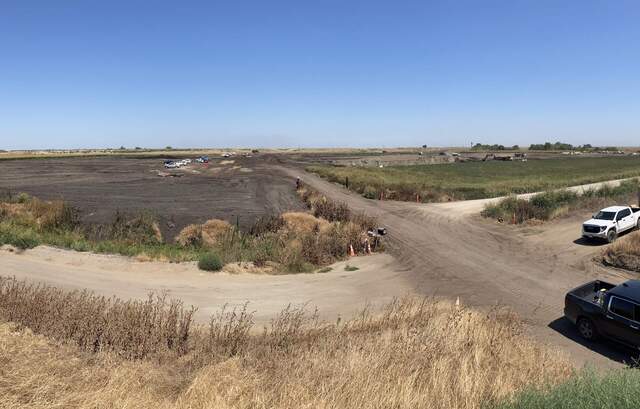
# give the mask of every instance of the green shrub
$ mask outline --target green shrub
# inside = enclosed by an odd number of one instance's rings
[[[215,253],[209,252],[201,255],[198,261],[198,268],[205,271],[220,271],[224,266],[220,257]]]
[[[356,271],[360,269],[359,268],[355,266],[350,266],[352,265],[347,264],[344,269],[345,271],[350,272]]]
[[[364,197],[368,199],[376,199],[378,198],[378,194],[376,189],[373,187],[369,185],[366,185],[362,193]]]
[[[14,228],[3,223],[0,230],[0,245],[8,244],[20,249],[30,249],[39,245],[40,243],[36,233],[28,229]]]
[[[18,195],[16,198],[16,202],[19,203],[23,204],[28,202],[31,199],[29,194],[23,192],[23,193],[18,194]]]

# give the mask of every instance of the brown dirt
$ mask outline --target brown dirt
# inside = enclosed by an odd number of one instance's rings
[[[59,287],[71,289],[88,289],[107,296],[115,295],[124,299],[145,299],[150,291],[168,292],[170,297],[182,300],[185,304],[198,307],[197,318],[205,322],[224,305],[239,306],[248,301],[250,311],[256,311],[256,323],[266,324],[288,305],[299,305],[308,304],[311,309],[317,306],[322,317],[331,320],[344,316],[349,316],[359,310],[369,301],[374,305],[388,302],[394,297],[400,297],[409,293],[412,289],[404,279],[404,271],[390,255],[384,254],[354,258],[332,265],[330,272],[313,274],[275,275],[241,273],[246,266],[229,265],[220,273],[214,274],[198,270],[196,263],[171,263],[152,261],[140,262],[121,256],[81,253],[42,246],[21,253],[7,247],[0,249],[0,274],[47,283]],[[345,271],[346,264],[357,267],[357,271],[349,272]],[[264,272],[273,266],[267,265]]]
[[[578,363],[590,363],[600,366],[616,366],[615,361],[629,359],[627,355],[611,348],[577,343],[570,326],[563,319],[564,296],[567,291],[589,280],[599,278],[619,283],[629,276],[602,268],[591,260],[602,250],[596,246],[585,246],[578,240],[580,225],[584,215],[545,225],[536,232],[525,231],[501,225],[481,218],[478,214],[488,200],[429,204],[368,200],[350,193],[341,186],[326,181],[312,174],[304,173],[304,182],[335,200],[346,202],[350,208],[375,216],[389,231],[388,249],[408,271],[406,277],[416,292],[461,299],[465,304],[482,307],[498,304],[510,306],[527,322],[533,336],[566,349]],[[300,170],[284,170],[293,176],[301,174]]]
[[[189,167],[176,170],[164,170],[163,159],[103,158],[61,158],[54,159],[0,161],[0,194],[10,191],[14,193],[25,192],[46,200],[61,198],[82,210],[83,221],[90,223],[111,221],[116,211],[138,212],[148,210],[155,214],[159,221],[159,226],[165,238],[174,238],[186,225],[194,223],[201,224],[212,218],[225,220],[235,225],[239,221],[240,227],[245,228],[264,216],[306,209],[296,194],[293,181],[265,164],[264,159],[252,158],[236,158],[235,163],[252,172],[243,172],[228,165],[222,165],[223,160],[215,159],[207,166],[194,163]],[[181,177],[159,177],[158,172],[182,175]]]

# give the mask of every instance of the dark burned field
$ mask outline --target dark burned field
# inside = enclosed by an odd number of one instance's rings
[[[145,211],[151,212],[158,219],[164,238],[171,240],[186,224],[201,223],[212,218],[224,219],[234,224],[239,220],[240,227],[245,229],[261,217],[286,211],[305,209],[296,195],[294,181],[278,172],[263,158],[236,158],[228,160],[214,159],[208,167],[195,163],[178,170],[164,170],[162,159],[103,158],[65,158],[63,159],[15,160],[0,161],[0,188],[2,194],[24,192],[45,200],[62,199],[81,210],[82,220],[88,223],[102,223],[111,221],[117,211],[133,214]],[[182,177],[159,177],[158,172],[176,174]]]

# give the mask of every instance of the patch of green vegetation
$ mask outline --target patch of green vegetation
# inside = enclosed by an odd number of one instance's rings
[[[332,271],[332,267],[324,267],[320,269],[316,272],[321,273],[327,273],[331,271]]]
[[[570,158],[535,160],[524,162],[505,162],[501,161],[456,163],[435,165],[398,166],[382,168],[366,167],[344,167],[325,165],[308,166],[307,170],[318,174],[329,181],[343,184],[349,178],[349,188],[369,198],[378,198],[382,194],[384,199],[414,201],[418,198],[423,202],[435,202],[486,198],[542,191],[615,179],[622,179],[640,176],[640,157],[604,157],[602,158]]]
[[[494,204],[488,204],[482,212],[483,217],[501,219],[515,224],[519,224],[531,219],[544,220],[550,220],[568,213],[572,210],[587,208],[599,208],[630,201],[639,189],[638,180],[625,181],[614,187],[606,185],[598,189],[587,190],[580,195],[570,190],[561,190],[545,192],[533,196],[528,200],[509,197]]]
[[[472,150],[483,151],[497,151],[512,150],[516,151],[520,149],[519,145],[514,145],[510,147],[502,145],[496,144],[491,145],[479,143],[477,143],[472,146]]]
[[[496,405],[492,409],[635,409],[640,408],[640,371],[636,369],[622,369],[608,372],[602,376],[591,371],[586,371],[572,378],[568,381],[558,386],[539,390],[531,389],[518,394],[513,400]]]
[[[348,265],[350,264],[347,264],[344,269],[346,271],[351,272],[359,270],[359,267]]]
[[[201,255],[198,261],[198,268],[202,270],[214,272],[220,271],[224,265],[220,257],[215,253],[209,252]]]

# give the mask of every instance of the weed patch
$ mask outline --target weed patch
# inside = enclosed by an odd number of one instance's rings
[[[18,409],[54,407],[95,407],[96,402],[108,402],[107,406],[151,408],[362,408],[475,409],[507,399],[523,388],[560,384],[574,372],[562,356],[526,338],[521,324],[514,315],[501,308],[482,312],[435,300],[407,298],[393,301],[379,310],[364,310],[352,319],[335,323],[321,322],[315,312],[295,307],[286,308],[261,330],[254,328],[253,315],[247,307],[227,308],[212,316],[209,324],[201,327],[189,321],[190,311],[177,302],[107,300],[87,293],[71,292],[4,281],[0,302],[0,353],[4,386],[0,387],[0,401]],[[46,335],[57,340],[55,344],[32,333]],[[1,323],[11,317],[16,324]]]
[[[520,224],[532,219],[541,220],[551,220],[569,213],[570,211],[587,208],[602,207],[632,201],[638,189],[638,180],[633,180],[623,181],[620,185],[613,187],[606,185],[600,188],[588,190],[580,194],[567,190],[550,191],[534,195],[529,200],[512,197],[505,198],[497,203],[487,205],[482,212],[483,217],[498,219],[514,224]]]

